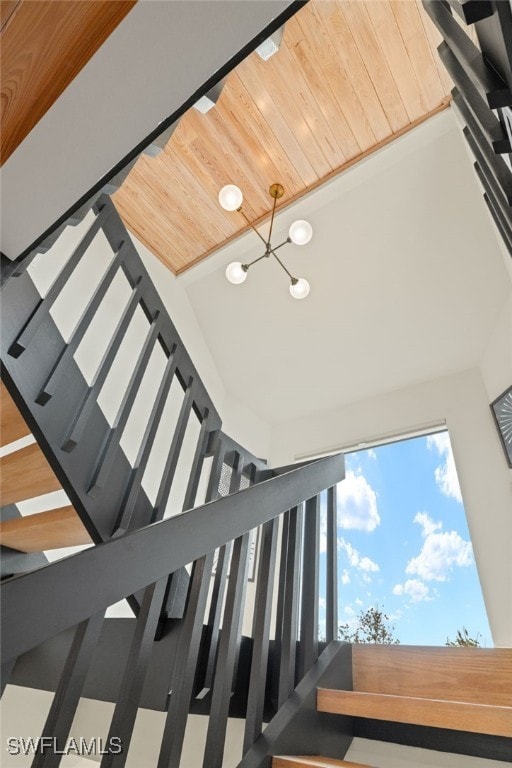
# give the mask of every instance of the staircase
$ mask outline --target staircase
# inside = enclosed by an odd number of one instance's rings
[[[122,739],[123,752],[103,755],[101,766],[126,766],[139,707],[147,706],[164,714],[157,767],[179,768],[190,712],[209,718],[200,761],[204,768],[222,768],[231,718],[244,719],[239,768],[268,768],[273,765],[355,765],[343,760],[355,735],[385,739],[387,729],[397,743],[424,745],[424,731],[435,748],[498,760],[512,755],[511,654],[484,651],[478,680],[465,687],[480,690],[480,700],[418,690],[418,670],[397,690],[402,649],[390,648],[394,659],[385,661],[379,648],[350,646],[336,641],[338,594],[336,486],[345,476],[342,455],[273,470],[222,432],[220,419],[176,330],[110,200],[102,197],[91,214],[74,229],[72,249],[64,235],[46,255],[54,272],[44,285],[21,268],[3,286],[2,391],[6,441],[37,439],[2,458],[6,504],[64,487],[71,503],[66,507],[2,522],[2,543],[22,561],[2,585],[2,689],[8,681],[56,690],[41,735],[65,745],[82,696],[114,703],[107,738]],[[327,599],[326,642],[318,640],[321,514],[325,514],[327,559],[323,586]],[[52,545],[94,543],[77,554],[34,570],[33,555]],[[57,766],[62,756],[47,745],[34,757],[33,766]],[[104,619],[108,607],[127,599],[132,619]],[[63,305],[72,308],[67,327],[59,319]],[[464,654],[449,657],[449,665],[458,668]],[[83,348],[88,346],[90,360],[85,366]],[[442,649],[444,665],[452,649]]]
[[[3,454],[0,460],[0,472],[2,479],[0,494],[0,505],[2,512],[0,523],[0,534],[2,577],[34,566],[34,559],[24,558],[22,554],[41,553],[45,551],[92,544],[91,538],[73,507],[68,504],[55,506],[55,493],[61,490],[60,501],[64,500],[65,496],[60,483],[3,383],[0,383],[0,406],[1,412],[0,441]],[[16,505],[27,501],[34,505],[34,501],[40,511],[36,513],[19,515]],[[41,557],[41,564],[48,561]]]
[[[103,194],[72,229],[59,227],[47,241],[49,252],[2,266],[2,445],[13,447],[2,458],[2,518],[0,536],[6,567],[2,584],[2,692],[9,681],[55,691],[40,734],[63,746],[69,736],[82,698],[110,704],[106,736],[122,740],[123,751],[102,755],[102,768],[128,765],[136,720],[144,707],[160,715],[156,768],[180,768],[187,725],[196,714],[208,718],[198,767],[222,768],[232,719],[239,718],[243,732],[238,768],[280,768],[388,765],[379,758],[365,764],[350,759],[354,742],[364,739],[463,755],[464,766],[503,765],[512,762],[512,655],[510,650],[432,649],[348,645],[337,641],[338,593],[336,487],[345,475],[342,455],[273,470],[223,432],[220,416],[110,199]],[[446,4],[426,1],[427,9],[452,46],[454,53],[441,49],[464,96],[468,70],[476,69],[479,91],[469,88],[470,126],[482,118],[497,152],[507,145],[503,132],[481,107],[486,72],[479,52],[465,42]],[[502,5],[450,0],[450,7],[477,15],[483,41],[490,39],[487,20],[504,16]],[[320,519],[326,515],[326,640],[318,640],[320,581]],[[15,504],[63,489],[70,504],[19,517]],[[501,205],[492,177],[495,163],[479,161],[492,213]],[[35,768],[72,764],[45,745],[33,758]],[[72,545],[87,546],[77,554],[50,564],[41,552]],[[106,619],[107,609],[127,599],[132,618]],[[505,238],[509,242],[508,219],[496,216]],[[495,93],[504,91],[494,72]]]

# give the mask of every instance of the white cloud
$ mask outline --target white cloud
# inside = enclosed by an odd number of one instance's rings
[[[354,616],[355,614],[355,612],[351,605],[347,605],[344,610],[346,614],[350,616]]]
[[[435,468],[435,479],[438,487],[443,494],[456,500],[462,504],[462,498],[455,465],[454,459],[448,432],[442,432],[427,437],[427,445],[430,450],[435,449],[439,455],[443,460],[443,464]]]
[[[320,597],[319,600],[319,606],[321,609],[325,609],[326,607],[326,600],[324,597]]]
[[[374,490],[362,474],[356,474],[353,470],[348,470],[344,481],[338,485],[337,493],[338,509],[338,520],[339,526],[345,529],[359,530],[371,532],[380,524],[380,518],[377,507],[377,497]]]
[[[454,567],[466,567],[473,564],[473,552],[471,542],[463,540],[456,531],[442,532],[442,524],[433,522],[426,513],[418,513],[413,520],[422,527],[422,533],[424,540],[422,548],[418,556],[411,559],[406,566],[406,575],[416,575],[426,581],[446,581]]]
[[[358,598],[355,599],[355,604],[360,607],[363,606],[363,601]]]
[[[367,556],[361,556],[357,549],[356,549],[341,536],[338,540],[338,548],[344,551],[351,566],[365,573],[379,571],[379,566]]]
[[[367,452],[367,456],[372,459],[375,460],[378,458],[374,449],[369,449]]]
[[[343,585],[349,584],[351,580],[350,581],[350,577],[349,572],[345,569],[344,569],[341,577],[341,581]]]
[[[427,513],[422,512],[418,512],[414,518],[414,522],[419,524],[422,528],[422,535],[425,537],[442,529],[442,522],[434,522]]]
[[[396,584],[393,588],[393,594],[399,596],[406,595],[410,597],[412,602],[419,602],[432,599],[429,594],[429,587],[427,586],[421,581],[417,579],[409,579],[403,584]]]

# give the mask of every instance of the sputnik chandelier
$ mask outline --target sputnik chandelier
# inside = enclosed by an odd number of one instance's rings
[[[228,265],[226,272],[227,279],[234,284],[239,284],[244,282],[250,267],[265,258],[274,257],[278,263],[290,279],[290,293],[294,299],[302,299],[308,296],[310,289],[308,281],[303,278],[297,278],[292,275],[275,252],[290,242],[299,245],[305,245],[310,241],[313,233],[311,225],[305,220],[297,220],[290,226],[288,236],[283,242],[274,247],[271,243],[272,232],[277,202],[284,195],[284,187],[278,183],[273,183],[269,189],[269,194],[274,199],[268,236],[266,240],[248,218],[242,208],[243,198],[242,192],[237,186],[230,184],[223,187],[220,191],[218,196],[221,207],[228,211],[238,211],[262,241],[266,251],[259,257],[247,264],[235,261]]]

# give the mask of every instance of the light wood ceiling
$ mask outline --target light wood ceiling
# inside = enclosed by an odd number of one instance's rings
[[[0,149],[3,164],[134,5],[135,0],[18,0],[0,0],[1,88],[1,113],[2,129]]]
[[[270,208],[269,185],[279,180],[285,187],[281,208],[448,105],[451,85],[435,50],[441,39],[417,0],[312,0],[287,22],[280,51],[266,62],[254,52],[230,74],[216,107],[204,116],[192,108],[181,120],[165,149],[156,159],[143,154],[113,199],[128,228],[175,274],[180,274],[246,230],[241,214],[224,212],[217,203],[218,190],[226,183],[235,183],[244,191],[244,209],[252,221],[264,221]]]

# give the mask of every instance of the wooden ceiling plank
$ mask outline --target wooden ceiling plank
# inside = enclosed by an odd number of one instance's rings
[[[8,547],[26,553],[40,552],[53,549],[93,543],[81,520],[72,505],[31,515],[19,517],[0,522],[0,545]]]
[[[218,202],[218,193],[221,186],[210,176],[205,174],[203,165],[197,159],[194,153],[189,151],[179,150],[174,145],[166,147],[166,152],[171,160],[179,164],[184,180],[190,179],[196,184],[198,199],[208,210],[213,211],[213,209],[218,208],[218,216],[216,223],[223,236],[223,239],[231,237],[236,230],[232,217],[223,210]]]
[[[237,73],[246,90],[250,93],[253,100],[264,118],[271,126],[277,140],[294,163],[296,171],[302,182],[303,187],[307,187],[318,180],[318,176],[302,143],[292,129],[287,118],[277,104],[268,89],[266,80],[260,76],[264,73],[264,69],[253,65],[252,57],[250,57],[237,68]]]
[[[25,0],[10,15],[8,22],[2,30],[2,63],[1,82],[2,128],[1,146],[2,164],[9,157],[134,5],[136,0],[96,0],[92,2],[82,2],[75,0],[55,0],[51,2],[30,2]]]
[[[191,186],[190,179],[183,171],[182,163],[174,161],[173,155],[161,153],[159,166],[154,168],[154,172],[157,177],[164,176],[166,182],[172,189],[174,198],[178,195],[178,204],[175,208],[172,216],[168,217],[172,221],[176,216],[188,223],[187,230],[201,237],[201,244],[206,243],[206,248],[210,248],[223,241],[224,233],[222,229],[216,225],[217,221],[222,219],[220,206],[217,205],[218,211],[205,203],[209,199],[201,190]]]
[[[443,101],[445,95],[437,71],[430,46],[426,39],[424,29],[416,2],[403,2],[399,0],[390,0],[391,7],[396,19],[417,79],[422,96],[424,111],[428,112]]]
[[[315,18],[315,27],[311,30],[311,34],[320,38],[314,49],[319,53],[319,58],[325,78],[329,85],[330,89],[340,108],[343,112],[358,143],[362,152],[366,151],[376,144],[377,140],[371,124],[350,76],[337,54],[329,29],[325,26],[323,17],[318,10],[319,3],[312,3],[311,8]]]
[[[189,260],[194,256],[193,252],[182,252],[183,244],[179,236],[173,234],[164,217],[159,215],[158,210],[153,208],[151,203],[137,187],[138,182],[135,178],[130,184],[124,184],[122,196],[118,192],[114,195],[113,200],[120,215],[128,228],[135,236],[141,242],[169,268],[173,271],[187,264]],[[161,222],[165,224],[165,234],[162,230]]]
[[[375,35],[367,9],[367,5],[353,0],[344,0],[343,6],[345,17],[364,61],[369,75],[374,83],[378,84],[378,96],[388,120],[394,132],[400,129],[409,122],[409,118],[395,81],[391,73],[385,56],[378,39]]]
[[[212,117],[206,130],[199,132],[189,148],[197,157],[211,175],[216,184],[215,197],[223,184],[234,183],[242,189],[244,196],[244,209],[251,218],[257,218],[268,209],[268,192],[267,178],[259,165],[252,156],[247,154],[238,146],[232,144],[229,133],[224,134],[216,121]],[[197,117],[209,117],[200,115]]]
[[[286,56],[283,54],[286,64],[282,75],[286,81],[293,84],[294,88],[292,93],[301,107],[310,129],[322,151],[322,152],[332,171],[346,160],[345,154],[337,141],[334,131],[321,106],[322,100],[315,90],[314,83],[309,79],[300,63],[299,51],[302,35],[301,29],[292,24],[287,26],[287,34],[285,34],[283,42]],[[300,38],[294,39],[292,35],[294,30],[298,30]]]
[[[20,8],[21,4],[21,0],[0,0],[0,32],[4,32],[7,28],[7,25],[13,20],[16,13]]]
[[[303,183],[273,132],[271,127],[265,120],[239,78],[235,76],[230,83],[228,93],[220,106],[217,116],[219,126],[225,126],[226,132],[233,146],[244,152],[248,152],[260,169],[264,170],[265,176],[265,191],[275,182],[281,183],[284,187],[286,196],[293,195],[304,189]],[[272,200],[268,196],[266,204],[271,204]]]
[[[165,156],[166,163],[172,164],[175,174],[179,177],[182,184],[188,191],[188,195],[193,201],[198,216],[203,212],[208,223],[212,237],[215,233],[215,242],[222,242],[224,238],[230,236],[234,229],[232,223],[227,220],[222,209],[219,204],[217,194],[215,197],[205,194],[205,190],[201,186],[198,180],[180,156],[179,158],[171,145],[165,151]]]
[[[229,113],[225,104],[222,104],[215,115],[218,139],[223,135],[234,157],[238,159],[243,155],[248,161],[245,170],[248,179],[251,169],[258,170],[254,174],[253,185],[258,184],[260,194],[257,202],[250,188],[239,184],[234,176],[234,183],[241,187],[244,197],[244,210],[251,218],[260,216],[272,206],[273,201],[268,192],[270,185],[276,182],[282,183],[281,171],[272,163],[253,132],[245,130],[245,126]],[[290,196],[290,189],[288,185],[285,189],[285,197]],[[252,206],[253,213],[249,215],[249,206]],[[262,199],[262,207],[257,206]],[[243,227],[243,220],[239,224]]]
[[[336,54],[352,83],[353,87],[359,98],[377,141],[383,140],[393,132],[383,109],[373,83],[369,76],[344,14],[344,2],[319,2],[316,6],[324,25],[330,32]]]
[[[297,31],[296,36],[298,40],[294,50],[297,66],[300,66],[311,85],[311,90],[326,121],[332,127],[335,140],[341,154],[346,161],[359,154],[360,148],[356,138],[347,120],[343,111],[334,96],[320,64],[322,57],[322,51],[312,45],[312,39],[303,26],[302,16],[298,15],[288,21],[288,25],[295,24],[301,35]]]
[[[411,122],[420,118],[424,113],[424,109],[421,91],[399,28],[389,2],[373,2],[366,4],[366,9],[377,37],[381,46]]]
[[[4,506],[59,490],[62,487],[43,454],[37,443],[34,443],[0,458],[0,473],[1,479],[0,506]]]
[[[27,425],[7,390],[3,382],[0,382],[0,445],[5,446],[26,436],[31,434],[31,430]]]
[[[426,12],[421,3],[418,6],[424,30],[428,41],[439,78],[444,92],[447,96],[453,87],[453,82],[442,62],[437,51],[438,46],[440,45],[443,39],[439,31],[432,20]]]
[[[298,102],[298,94],[293,92],[295,74],[294,69],[289,60],[286,48],[281,45],[280,52],[267,61],[258,64],[259,68],[266,68],[262,75],[268,84],[268,89],[277,108],[283,111],[286,116],[292,130],[303,146],[316,172],[318,177],[322,177],[331,167],[325,156],[314,132],[311,127],[314,117],[308,109],[304,110],[304,104]]]
[[[139,184],[143,192],[142,198],[138,202],[147,205],[148,212],[156,211],[158,217],[156,221],[161,235],[167,244],[167,249],[174,249],[183,254],[187,259],[200,253],[207,245],[208,240],[197,226],[198,222],[193,220],[186,212],[180,199],[180,191],[176,185],[170,189],[174,179],[170,176],[165,177],[165,184],[160,184],[158,176],[154,175],[154,171],[143,164],[134,177],[135,182],[139,174]]]

